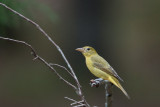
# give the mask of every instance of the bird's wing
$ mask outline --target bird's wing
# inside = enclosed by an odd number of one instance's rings
[[[97,57],[92,57],[91,59],[93,63],[93,66],[97,68],[98,69],[102,70],[102,71],[106,72],[106,73],[111,75],[122,81],[123,81],[118,75],[116,72],[109,64],[106,60],[99,56],[98,55],[98,59]]]
[[[108,69],[113,72],[114,76],[120,80],[123,81],[123,80],[112,67],[110,66]]]

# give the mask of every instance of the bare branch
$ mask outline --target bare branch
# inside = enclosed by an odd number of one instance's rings
[[[76,107],[85,107],[84,101],[77,101],[73,99],[68,97],[64,97],[64,98],[69,100],[74,102],[70,104],[71,106]]]
[[[61,65],[57,64],[50,63],[51,66],[57,66],[63,69],[69,73],[72,77],[74,77],[70,71],[65,67]]]
[[[34,60],[37,59],[41,61],[42,62],[47,66],[53,71],[54,71],[57,76],[67,84],[76,90],[77,90],[76,86],[75,86],[63,78],[51,65],[41,57],[39,56],[31,45],[23,41],[21,41],[13,39],[1,37],[0,38],[1,39],[14,42],[22,44],[30,48],[31,49],[31,53],[34,57],[33,61]]]
[[[105,85],[105,96],[106,102],[105,103],[105,107],[112,107],[112,85],[114,85],[110,82],[106,82]]]
[[[85,102],[86,106],[90,107],[90,106],[85,99],[83,94],[82,93],[81,86],[78,79],[77,78],[77,77],[74,72],[70,64],[64,54],[60,47],[56,44],[46,32],[35,22],[28,18],[16,11],[12,9],[6,5],[2,3],[0,3],[1,6],[5,7],[5,8],[19,16],[32,24],[42,33],[43,33],[46,38],[47,36],[47,38],[57,49],[60,53],[67,65],[73,75],[75,82],[76,82],[78,91],[76,91],[79,96],[80,96],[81,100],[83,100]]]
[[[30,48],[32,52],[31,54],[35,56],[33,57],[37,57],[36,51],[34,49],[31,45],[23,41],[21,41],[9,38],[1,37],[0,35],[0,39],[6,40],[9,41],[15,42],[26,45],[26,46]]]
[[[62,56],[69,68],[74,76],[74,77],[76,80],[77,81],[78,81],[77,77],[76,77],[74,72],[71,66],[65,56],[62,50],[61,49],[51,38],[39,25],[40,24],[38,24],[30,19],[21,14],[16,11],[12,9],[6,5],[2,3],[0,3],[0,5],[1,5],[14,13],[19,16],[26,20],[35,26],[40,32],[44,34],[44,36],[46,36],[51,43],[55,46]],[[79,86],[80,88],[80,84],[78,84]]]
[[[103,84],[105,84],[105,96],[106,102],[105,103],[105,107],[112,107],[112,86],[113,84],[107,80],[104,80],[100,78],[96,79],[92,80],[94,79],[90,80],[90,83],[91,87],[98,87]]]

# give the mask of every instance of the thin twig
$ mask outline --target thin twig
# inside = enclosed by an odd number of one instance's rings
[[[61,49],[51,38],[39,25],[40,24],[38,24],[30,19],[21,14],[16,11],[12,9],[6,5],[2,3],[0,3],[0,5],[1,5],[14,13],[19,16],[31,23],[35,26],[36,26],[37,29],[45,35],[48,39],[57,49],[60,53],[67,64],[69,68],[74,76],[74,78],[78,78],[74,75],[76,74],[74,73],[72,68],[69,63]]]
[[[46,32],[35,22],[28,18],[16,11],[12,9],[6,5],[2,3],[0,3],[0,5],[6,8],[10,11],[14,13],[24,19],[33,24],[39,31],[43,33],[46,38],[47,36],[47,38],[57,49],[60,53],[67,65],[74,77],[75,81],[77,85],[77,89],[79,90],[76,91],[79,96],[80,96],[81,100],[83,100],[85,103],[87,107],[91,107],[90,106],[85,99],[81,89],[81,86],[78,79],[77,78],[77,77],[74,72],[70,64],[64,54],[60,47],[56,44]]]
[[[23,41],[13,39],[9,38],[1,37],[0,35],[0,39],[1,39],[14,42],[22,44],[30,48],[31,49],[31,53],[34,57],[35,58],[33,60],[37,59],[41,61],[53,71],[54,71],[57,76],[67,84],[72,87],[76,90],[77,90],[76,86],[75,86],[63,78],[51,65],[36,53],[35,49],[29,44]]]
[[[64,97],[64,98],[69,100],[74,102],[70,104],[71,106],[76,107],[81,107],[85,106],[84,101],[77,101],[73,99],[68,97]],[[77,106],[77,104],[78,104],[78,105]]]
[[[51,66],[57,66],[63,69],[69,73],[72,77],[74,77],[70,71],[65,67],[61,65],[57,64],[50,63]]]

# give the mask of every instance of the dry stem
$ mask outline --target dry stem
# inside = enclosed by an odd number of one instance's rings
[[[76,92],[80,97],[82,101],[84,101],[87,107],[91,107],[90,106],[85,99],[81,89],[81,86],[78,79],[77,78],[77,77],[74,72],[70,64],[64,54],[60,47],[51,39],[51,37],[39,26],[40,25],[30,19],[24,16],[18,12],[12,9],[6,5],[2,3],[0,3],[0,5],[4,7],[10,11],[24,19],[32,24],[41,32],[42,32],[45,37],[47,37],[47,38],[57,49],[60,53],[67,65],[70,70],[77,85]],[[41,57],[38,56],[39,61],[40,60],[50,67],[52,70],[53,68],[53,67],[47,63],[44,62],[43,58],[42,60]],[[23,42],[22,40],[21,42]],[[75,87],[74,88],[75,90]]]

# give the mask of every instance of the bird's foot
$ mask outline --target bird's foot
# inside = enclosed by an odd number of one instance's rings
[[[91,87],[96,87],[97,88],[102,84],[104,83],[104,80],[100,78],[96,79],[94,79],[90,80],[90,83]]]

